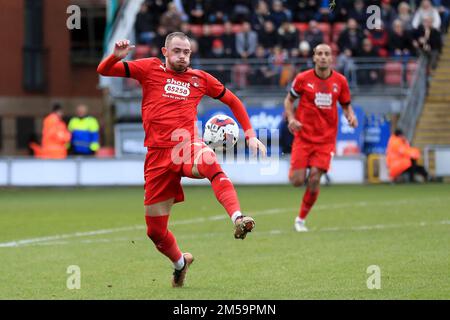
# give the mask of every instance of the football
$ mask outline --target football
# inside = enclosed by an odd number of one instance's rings
[[[234,119],[228,116],[221,114],[214,116],[207,121],[205,125],[204,133],[203,138],[205,143],[213,149],[217,151],[224,150],[231,148],[235,145],[238,140],[239,136],[239,127]]]

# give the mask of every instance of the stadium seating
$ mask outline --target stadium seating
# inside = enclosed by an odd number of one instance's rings
[[[138,45],[135,47],[134,54],[134,59],[138,59],[145,58],[149,56],[150,56],[150,47],[146,45]]]
[[[390,85],[401,85],[402,81],[402,64],[399,62],[389,61],[385,63],[384,70],[384,80],[385,84]]]
[[[341,32],[345,29],[346,25],[346,23],[342,23],[344,22],[340,23],[334,23],[332,29],[331,34],[332,32],[332,40],[333,42],[337,42],[338,39]]]

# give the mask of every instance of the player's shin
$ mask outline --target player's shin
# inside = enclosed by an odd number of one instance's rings
[[[169,231],[167,227],[168,223],[169,215],[165,215],[161,216],[145,216],[147,227],[147,233],[148,237],[152,240],[156,247],[160,252],[166,256],[173,262],[175,266],[181,261],[182,257],[182,253],[179,248],[177,244],[176,240],[173,234]]]
[[[301,209],[299,215],[300,220],[305,220],[308,214],[312,208],[316,201],[318,197],[320,189],[318,187],[317,189],[313,191],[308,187],[307,187],[302,200]]]

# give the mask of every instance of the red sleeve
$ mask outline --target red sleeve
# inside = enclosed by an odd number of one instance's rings
[[[97,72],[104,76],[129,77],[141,81],[142,77],[147,69],[147,67],[152,60],[148,58],[131,61],[122,61],[118,58],[111,54],[98,65]]]
[[[224,95],[220,98],[220,101],[228,105],[232,111],[234,115],[243,129],[245,133],[245,138],[257,137],[251,125],[251,123],[246,110],[240,99],[235,96],[232,92],[224,88],[225,90]]]
[[[299,73],[294,79],[292,83],[290,92],[292,96],[296,97],[297,99],[303,92],[302,86],[303,82],[303,78]]]
[[[141,59],[129,61],[124,61],[125,69],[129,68],[126,70],[127,74],[128,77],[141,81],[144,77],[145,74],[148,73],[149,68],[150,64],[154,62],[156,58],[143,58],[145,59]]]
[[[206,78],[206,90],[205,94],[215,99],[220,99],[225,93],[226,88],[225,87],[221,82],[214,77],[208,73],[205,72]]]
[[[124,66],[122,62],[120,62],[120,59],[111,54],[100,63],[97,69],[97,71],[100,75],[105,76],[125,77],[125,70]]]
[[[342,77],[341,85],[342,87],[341,92],[339,97],[339,101],[341,105],[347,105],[351,103],[351,96],[350,91],[347,80],[345,77]]]

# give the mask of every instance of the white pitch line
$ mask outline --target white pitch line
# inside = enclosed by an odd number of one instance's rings
[[[312,228],[306,233],[327,232],[333,232],[352,231],[361,232],[375,230],[398,229],[408,227],[425,227],[435,225],[450,225],[450,220],[444,220],[440,221],[425,222],[423,221],[416,223],[392,224],[363,225],[359,226],[345,227],[321,228]],[[133,238],[122,237],[113,239],[107,238],[84,240],[77,241],[79,243],[85,244],[100,243],[125,242],[134,241],[134,238]],[[213,233],[206,233],[178,236],[178,240],[185,239],[211,238],[219,236],[227,235],[231,236],[231,233],[221,232],[217,232]],[[285,230],[273,229],[275,230],[261,231],[251,235],[253,237],[278,235],[287,234],[297,234],[292,230]],[[51,241],[47,242],[35,243],[29,245],[45,246],[58,245],[65,245],[75,243],[74,241]]]
[[[66,234],[18,240],[0,243],[0,248],[9,247],[16,247],[38,243],[45,243],[73,238],[85,237],[121,232],[139,230],[143,230],[147,227],[143,225],[136,225],[134,226],[122,227],[118,228],[104,229]],[[328,205],[316,205],[313,211],[340,209],[340,208],[355,207],[380,206],[390,206],[398,204],[411,204],[415,202],[419,203],[430,202],[434,202],[442,200],[441,198],[430,198],[425,200],[411,199],[406,199],[381,202],[368,202],[364,201],[360,202],[353,202]],[[230,218],[225,214],[220,215],[216,215],[206,218],[199,218],[176,221],[170,223],[170,226],[191,224],[228,219]],[[280,208],[278,209],[269,209],[257,212],[250,212],[247,214],[254,216],[272,215],[287,212],[297,213],[298,208]]]

